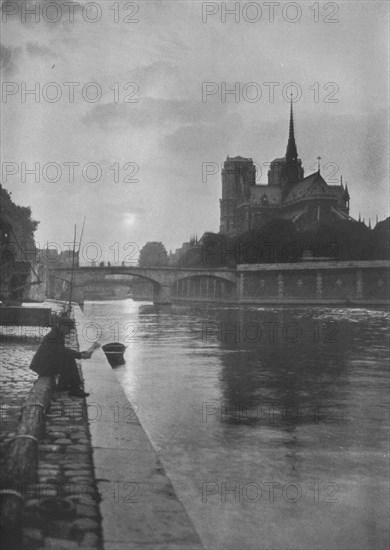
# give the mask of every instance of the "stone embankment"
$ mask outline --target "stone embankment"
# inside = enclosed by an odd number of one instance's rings
[[[58,392],[52,389],[49,403],[37,407],[37,420],[43,430],[37,443],[37,471],[30,476],[35,482],[18,483],[10,488],[22,497],[23,511],[20,525],[22,548],[30,550],[181,550],[202,550],[201,542],[162,465],[103,353],[101,349],[95,352],[92,359],[79,365],[86,389],[91,394],[86,398],[69,397],[67,392]],[[2,359],[2,378],[5,383],[2,390],[2,450],[6,459],[13,437],[20,432],[21,413],[27,397],[31,398],[36,377],[28,368],[43,335],[28,338],[5,337]],[[78,336],[74,333],[67,345],[78,350],[79,340],[81,349],[90,348],[90,342],[84,341],[82,328],[86,321],[81,311],[77,308],[74,314],[79,327]],[[9,477],[2,487],[3,498],[9,490]],[[20,546],[4,547],[4,550],[20,550]]]
[[[88,550],[98,550],[102,549],[101,534],[101,521],[99,509],[99,497],[95,483],[86,405],[85,399],[69,397],[67,392],[52,391],[50,403],[38,403],[32,423],[39,425],[42,431],[38,442],[37,457],[37,472],[29,472],[26,482],[3,480],[2,489],[6,494],[10,489],[20,494],[24,502],[21,525],[22,537],[18,538],[26,549],[65,550],[73,550],[81,548]],[[22,418],[27,397],[32,394],[37,375],[28,369],[43,333],[41,328],[39,336],[16,335],[3,330],[2,365],[2,412],[1,421],[2,465],[7,462],[7,456]],[[77,340],[74,334],[67,346],[77,348]],[[30,334],[38,329],[31,326]],[[7,544],[18,544],[7,539]],[[35,484],[29,482],[31,478],[36,480]]]
[[[199,537],[194,528],[140,422],[133,407],[127,398],[113,371],[109,365],[102,349],[98,349],[93,355],[91,360],[83,362],[82,369],[86,391],[90,393],[86,400],[90,425],[91,441],[94,467],[98,491],[101,497],[100,508],[102,519],[103,550],[199,550],[203,548]],[[86,332],[83,328],[89,322],[78,307],[75,311],[80,349],[86,349],[92,345],[90,341],[84,339]]]
[[[15,327],[9,328],[1,327],[0,338],[1,342],[0,353],[0,398],[1,402],[0,409],[0,444],[1,458],[0,467],[4,465],[5,447],[9,439],[15,435],[23,404],[37,376],[28,368],[39,343],[39,337],[27,330],[30,327]]]
[[[50,550],[102,549],[101,539],[99,501],[95,483],[85,399],[71,398],[64,392],[53,392],[49,410],[45,415],[45,435],[39,442],[38,453],[38,483],[27,487],[25,514],[24,542],[26,548],[42,548]]]

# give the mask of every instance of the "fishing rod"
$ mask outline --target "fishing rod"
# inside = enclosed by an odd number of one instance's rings
[[[86,216],[84,216],[80,237],[78,249],[78,264],[80,267],[80,254],[82,241],[84,230],[86,218]],[[84,300],[83,296],[80,303],[79,301],[79,305],[82,310],[83,308]]]
[[[86,218],[86,216],[84,216],[84,218],[81,233],[79,243],[78,251],[79,257],[79,262],[80,260],[80,252],[82,240],[83,235],[84,231],[85,224]]]
[[[71,311],[71,305],[72,299],[73,289],[75,274],[75,258],[76,238],[77,227],[75,224],[74,229],[74,236],[73,249],[72,268],[70,286],[69,298],[68,311],[68,315],[70,315]]]
[[[70,292],[68,310],[69,315],[71,311],[71,304],[73,291],[75,280],[76,257],[76,235],[77,227],[75,224],[74,233],[73,253],[72,264],[72,269],[70,287]],[[82,239],[84,231],[85,226],[86,216],[84,216],[80,237],[79,241],[77,254],[80,259],[80,254]]]

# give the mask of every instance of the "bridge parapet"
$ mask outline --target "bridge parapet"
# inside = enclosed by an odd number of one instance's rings
[[[94,267],[76,267],[76,286],[80,286],[89,278],[116,275],[140,277],[153,284],[153,299],[155,303],[169,303],[173,300],[180,299],[192,301],[199,299],[204,301],[213,300],[231,302],[264,304],[269,303],[298,303],[389,304],[390,261],[386,260],[370,261],[310,261],[280,264],[252,264],[238,265],[236,269],[220,268],[136,267],[116,266]],[[71,277],[71,268],[55,268],[50,271],[50,275],[69,282]]]
[[[164,267],[137,267],[115,266],[101,266],[97,267],[77,267],[75,270],[75,287],[81,289],[87,282],[92,281],[100,282],[104,281],[106,276],[111,275],[120,275],[124,277],[138,277],[146,280],[153,284],[153,299],[154,303],[171,303],[172,299],[172,289],[178,285],[180,281],[192,279],[209,278],[218,279],[232,286],[236,285],[237,274],[236,270],[222,268],[218,269],[190,268]],[[51,268],[50,275],[52,279],[62,280],[69,285],[72,275],[72,268]]]
[[[84,266],[75,268],[76,276],[87,275],[101,279],[102,276],[111,275],[117,275],[141,277],[149,280],[154,283],[165,285],[166,284],[172,284],[177,281],[184,278],[200,276],[207,277],[215,277],[220,278],[232,283],[236,282],[236,270],[221,268],[217,269],[164,267],[131,267],[121,266],[83,267]],[[72,273],[72,268],[53,268],[49,271],[55,276],[64,278]]]

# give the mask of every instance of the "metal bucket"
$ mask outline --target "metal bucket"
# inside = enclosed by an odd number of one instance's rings
[[[121,365],[125,363],[124,357],[124,353],[126,349],[126,346],[117,342],[109,343],[102,346],[102,348],[106,356],[108,361],[112,367]]]

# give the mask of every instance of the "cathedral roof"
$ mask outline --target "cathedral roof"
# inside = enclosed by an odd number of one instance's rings
[[[330,209],[339,219],[346,220],[350,220],[352,219],[349,215],[337,208],[332,206]]]
[[[280,204],[281,200],[281,195],[282,191],[280,187],[273,186],[267,185],[256,185],[251,188],[251,194],[250,201],[252,206],[255,203],[259,203],[260,206],[263,198],[265,196],[270,206]]]
[[[228,161],[237,162],[249,162],[253,160],[252,158],[246,158],[241,156],[231,157],[228,156],[226,160]]]
[[[342,197],[343,193],[341,186],[328,186],[326,182],[318,171],[312,174],[311,174],[296,184],[292,187],[284,201],[285,204],[291,202],[299,200],[303,200],[320,196],[324,198],[334,198],[338,200]]]

